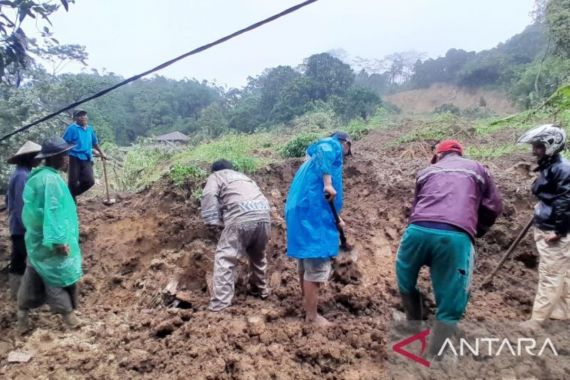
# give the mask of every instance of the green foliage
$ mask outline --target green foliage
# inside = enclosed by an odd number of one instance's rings
[[[287,129],[294,131],[309,131],[332,130],[340,128],[340,122],[335,116],[329,104],[320,102],[322,103],[314,103],[314,110],[297,117],[288,124]]]
[[[206,177],[207,172],[203,169],[197,166],[191,165],[182,165],[178,163],[170,168],[169,174],[172,181],[175,185],[180,186],[184,184],[188,181],[194,182],[202,179]]]
[[[259,111],[260,101],[260,96],[248,96],[239,102],[239,103],[230,114],[228,127],[232,130],[240,132],[251,133],[255,131],[264,120]]]
[[[545,97],[553,93],[557,88],[570,79],[570,60],[552,56],[546,58],[544,61],[538,60],[522,68],[520,73],[517,75],[518,79],[514,81],[510,91],[511,95],[516,102],[527,108],[535,107],[540,103],[544,101]]]
[[[468,145],[465,150],[465,155],[470,158],[475,159],[496,159],[513,153],[519,151],[523,151],[525,147],[521,147],[514,144],[504,144],[506,145],[494,146],[474,146]]]
[[[461,114],[461,110],[456,106],[452,104],[447,104],[447,103],[437,107],[434,111],[434,113],[449,113],[455,115],[459,115]]]
[[[356,118],[360,118],[367,120],[374,112],[380,104],[380,99],[378,95],[372,91],[366,88],[353,86],[347,92],[346,96],[342,97],[333,97],[332,101],[336,115],[342,119],[340,120],[347,121]]]
[[[126,154],[122,163],[122,167],[116,178],[118,188],[124,191],[134,191],[147,186],[159,179],[162,172],[162,167],[172,158],[172,152],[163,149],[141,145],[137,145],[130,148]]]
[[[314,133],[304,133],[295,137],[289,141],[281,148],[280,152],[282,157],[287,158],[297,157],[301,157],[305,156],[307,148],[314,142],[323,136],[322,134]]]
[[[235,168],[239,171],[246,173],[253,173],[258,170],[261,165],[261,161],[254,157],[241,156],[236,158],[232,161]]]
[[[554,43],[556,53],[561,56],[566,58],[570,58],[570,0],[550,0],[546,7],[546,20],[548,27],[550,36]]]
[[[200,139],[200,137],[207,138],[215,138],[228,131],[228,126],[227,111],[220,102],[214,102],[200,110],[198,119],[196,121],[193,130]]]
[[[259,110],[264,114],[271,114],[275,106],[283,97],[284,91],[289,88],[292,82],[301,77],[301,74],[288,66],[279,66],[269,70],[257,79],[256,80],[256,87],[259,87],[261,95]]]
[[[20,1],[2,1],[0,5],[1,9],[0,18],[0,79],[13,85],[19,86],[22,78],[21,75],[22,70],[29,68],[34,59],[30,53],[33,47],[38,47],[38,42],[34,39],[29,39],[23,29],[23,22],[30,19],[36,19],[36,28],[39,27],[38,20],[42,19],[50,25],[49,17],[59,9],[59,5],[54,4],[50,1],[18,0]],[[50,30],[47,26],[43,26],[41,33],[41,40],[51,39],[52,46],[58,45],[58,41],[53,38]],[[69,4],[75,2],[72,0],[59,0],[66,10],[68,10]]]
[[[184,165],[177,163],[170,168],[169,177],[175,186],[189,190],[194,199],[200,199],[203,191],[202,184],[203,180],[207,177],[207,172],[198,166],[194,165]]]
[[[504,118],[487,122],[481,122],[477,125],[476,129],[479,134],[488,134],[505,128],[522,129],[527,129],[541,123],[558,123],[567,129],[570,125],[570,85],[564,85],[559,88],[544,102],[539,106],[533,109],[529,110]]]
[[[528,64],[542,55],[546,46],[546,35],[543,25],[538,22],[527,27],[523,32],[516,35],[492,49],[479,52],[469,52],[458,49],[450,49],[445,56],[435,59],[430,59],[416,63],[411,81],[415,87],[428,87],[435,83],[449,83],[472,87],[489,85],[496,86],[509,86],[521,66]]]
[[[304,76],[294,79],[285,86],[280,94],[280,97],[272,109],[269,120],[277,123],[290,121],[295,117],[303,114],[311,110],[316,99],[314,94],[315,94],[314,82]]]
[[[474,58],[476,54],[473,52],[469,52],[459,49],[450,49],[444,57],[433,59],[428,59],[422,62],[418,61],[415,66],[412,81],[414,85],[421,88],[428,87],[433,84],[438,82],[445,83],[454,83],[458,82],[459,73],[465,64]]]
[[[215,161],[221,159],[226,159],[234,163],[238,170],[248,173],[254,172],[262,166],[271,160],[259,157],[268,154],[276,148],[274,141],[274,137],[268,133],[260,133],[255,135],[239,134],[229,134],[207,143],[202,144],[190,150],[179,153],[174,156],[172,161],[183,165],[191,163],[196,163],[209,165]],[[254,152],[257,154],[253,157]]]
[[[326,100],[332,95],[343,96],[354,82],[354,74],[350,66],[344,63],[340,60],[326,53],[311,55],[305,62],[305,74],[314,84],[314,95],[315,99]]]
[[[451,137],[454,133],[454,127],[458,124],[459,118],[458,116],[448,113],[444,113],[440,114],[437,114],[432,117],[426,122],[423,122],[424,126],[413,131],[403,136],[396,140],[395,144],[402,144],[417,141],[428,141],[432,140],[437,141]]]
[[[350,122],[343,130],[347,132],[350,136],[353,141],[357,141],[361,139],[373,130],[374,126],[367,123],[363,120],[359,119],[355,119]]]

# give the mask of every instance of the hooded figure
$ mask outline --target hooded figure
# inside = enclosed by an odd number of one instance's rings
[[[339,247],[339,235],[334,216],[330,208],[329,200],[333,202],[339,214],[343,205],[343,184],[342,173],[344,157],[351,154],[351,140],[346,132],[335,132],[331,137],[322,139],[311,145],[307,151],[308,159],[297,172],[291,185],[288,195],[285,210],[285,215],[287,227],[287,255],[298,260],[298,266],[303,298],[305,300],[306,322],[324,325],[330,324],[325,318],[317,314],[317,307],[318,289],[321,283],[327,282],[331,272],[331,259],[338,255]]]

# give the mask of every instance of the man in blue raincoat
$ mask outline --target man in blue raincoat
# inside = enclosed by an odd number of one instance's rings
[[[325,326],[331,324],[325,318],[317,313],[318,290],[321,284],[327,282],[332,270],[331,260],[338,255],[339,247],[339,235],[334,216],[329,205],[329,200],[333,201],[339,213],[342,207],[343,197],[342,170],[344,157],[351,154],[351,140],[348,134],[344,132],[335,132],[330,137],[322,139],[311,145],[307,151],[308,159],[297,172],[289,190],[285,211],[287,227],[287,255],[298,260],[299,275],[306,314],[306,322]],[[342,219],[340,224],[344,226]]]

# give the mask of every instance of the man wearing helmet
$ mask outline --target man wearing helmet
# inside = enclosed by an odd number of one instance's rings
[[[568,234],[570,227],[570,163],[559,153],[564,149],[566,141],[566,132],[558,125],[549,124],[539,126],[527,132],[517,140],[519,144],[531,144],[533,155],[537,157],[539,175],[532,187],[532,192],[539,200],[534,213],[534,238],[540,258],[538,287],[533,307],[531,320],[527,323],[529,327],[533,327],[550,318],[563,320],[570,319],[570,238]]]

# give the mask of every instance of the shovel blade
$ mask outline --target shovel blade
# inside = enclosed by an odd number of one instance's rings
[[[112,205],[116,203],[116,200],[113,198],[109,199],[105,199],[103,202],[104,205],[108,206]]]

